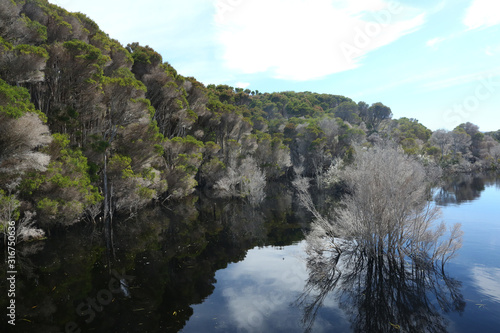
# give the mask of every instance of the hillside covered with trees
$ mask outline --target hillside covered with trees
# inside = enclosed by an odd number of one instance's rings
[[[428,164],[436,164],[456,173],[500,168],[500,131],[483,134],[475,124],[465,123],[451,131],[441,130],[433,132],[415,119],[393,119],[390,107],[380,102],[371,104],[336,95],[307,92],[286,92],[264,93],[221,85],[205,85],[193,78],[182,76],[152,48],[135,43],[124,46],[99,29],[96,23],[81,13],[71,13],[44,0],[0,0],[0,221],[4,227],[8,221],[18,220],[18,240],[42,237],[52,229],[83,221],[110,226],[115,216],[128,217],[150,204],[168,206],[202,192],[211,198],[233,198],[257,205],[263,199],[267,183],[277,181],[289,181],[298,176],[319,176],[328,171],[337,158],[350,162],[356,146],[370,147],[390,140],[401,146],[404,152]]]

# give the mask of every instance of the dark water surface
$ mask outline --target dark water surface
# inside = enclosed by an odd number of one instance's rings
[[[256,209],[238,202],[217,202],[206,198],[180,204],[172,209],[154,209],[141,214],[135,218],[115,223],[111,249],[107,249],[98,228],[91,226],[74,228],[66,232],[54,232],[48,241],[30,244],[18,250],[18,270],[16,300],[17,323],[15,331],[6,326],[0,331],[29,332],[183,332],[303,332],[309,323],[312,332],[349,332],[368,327],[390,327],[393,332],[401,331],[397,320],[408,320],[415,329],[425,327],[428,332],[500,332],[500,178],[493,176],[464,176],[447,180],[443,187],[435,191],[435,200],[442,208],[442,219],[447,223],[461,222],[464,233],[463,246],[458,255],[446,267],[446,278],[425,276],[410,283],[403,280],[401,274],[373,282],[381,291],[395,293],[397,301],[389,304],[385,298],[356,292],[357,276],[347,277],[351,284],[339,285],[334,292],[322,294],[322,306],[318,307],[314,317],[305,318],[304,304],[299,301],[310,273],[304,250],[303,231],[307,229],[310,217],[301,210],[293,197],[292,191],[284,186],[277,186],[270,190],[267,200]],[[7,302],[2,295],[0,306],[5,309]],[[347,269],[356,262],[344,263]]]

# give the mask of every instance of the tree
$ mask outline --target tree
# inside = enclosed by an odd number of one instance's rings
[[[296,182],[302,203],[314,214],[315,218],[308,240],[318,252],[331,247],[339,253],[348,250],[356,249],[375,257],[384,257],[390,254],[402,265],[406,259],[411,259],[414,265],[420,267],[433,266],[439,261],[442,266],[452,257],[460,246],[461,233],[459,224],[450,228],[450,239],[440,240],[447,230],[444,223],[434,226],[439,214],[439,208],[428,202],[429,181],[435,177],[428,174],[422,165],[411,157],[392,147],[376,147],[369,150],[357,148],[354,163],[346,167],[341,176],[349,194],[345,195],[340,206],[329,217],[319,213],[314,205],[303,181]]]
[[[404,139],[409,138],[417,139],[424,143],[428,141],[432,134],[432,131],[427,128],[423,125],[419,123],[417,119],[403,117],[397,120],[393,120],[390,126],[390,132],[392,139],[398,143],[401,143]]]
[[[163,156],[164,168],[162,174],[162,178],[166,180],[168,185],[168,197],[174,199],[181,199],[194,192],[195,188],[198,184],[196,180],[196,176],[199,168],[203,160],[203,153],[205,150],[205,144],[191,136],[184,137],[176,137],[170,140],[166,140],[163,144]]]
[[[49,163],[50,159],[48,155],[41,152],[37,148],[43,147],[50,143],[51,139],[48,127],[43,122],[44,116],[38,111],[34,107],[29,98],[29,94],[27,90],[23,88],[10,86],[4,81],[0,79],[0,174],[5,173],[10,176],[22,173],[28,170],[35,170],[44,171]]]
[[[462,156],[466,156],[469,151],[470,146],[472,141],[471,140],[471,136],[463,129],[459,127],[454,130],[450,133],[451,135],[451,149],[454,155],[459,154],[459,152]]]
[[[351,101],[350,103],[346,101],[337,106],[334,110],[335,114],[335,116],[340,118],[344,121],[348,122],[352,124],[357,123],[359,123],[359,116],[357,115],[358,111],[358,107],[356,103]]]
[[[295,179],[294,184],[299,193],[299,199],[314,216],[311,231],[306,235],[309,278],[302,294],[296,302],[305,308],[303,320],[307,332],[311,331],[318,311],[328,294],[336,289],[341,305],[345,306],[349,313],[356,313],[352,321],[357,332],[388,331],[394,328],[410,331],[442,330],[446,327],[443,318],[437,314],[439,309],[462,312],[466,304],[458,289],[459,283],[447,277],[444,270],[446,262],[453,257],[461,246],[462,231],[459,223],[452,226],[445,237],[447,229],[443,223],[435,225],[440,209],[428,202],[430,181],[438,176],[429,174],[419,162],[396,148],[389,146],[377,146],[368,150],[357,147],[353,163],[342,169],[338,167],[328,174],[335,183],[339,177],[347,190],[339,205],[325,214],[318,211],[308,191],[308,181],[303,178]],[[428,298],[433,292],[440,307],[434,307]],[[410,314],[418,310],[420,320],[414,320]]]
[[[361,118],[365,123],[368,119],[369,115],[369,110],[368,112],[370,105],[363,101],[359,101],[357,105],[358,107],[358,111]]]
[[[51,157],[51,161],[45,172],[29,172],[22,180],[19,186],[20,192],[20,197],[36,211],[37,217],[41,226],[49,228],[55,225],[71,225],[79,221],[87,207],[101,202],[102,198],[96,187],[91,184],[87,159],[79,150],[71,148],[68,136],[56,133],[52,135],[53,141],[42,151]]]
[[[44,48],[25,44],[14,46],[4,43],[4,51],[0,45],[0,76],[8,82],[15,84],[30,82],[38,82],[43,81],[44,77],[43,71],[45,67],[48,57],[48,53]]]
[[[373,104],[368,108],[366,110],[366,103],[360,102],[361,109],[360,112],[362,118],[365,122],[367,127],[372,133],[378,131],[381,123],[385,120],[389,120],[392,116],[392,112],[390,108],[379,102]]]
[[[452,140],[450,135],[449,132],[443,129],[439,129],[439,130],[434,131],[430,139],[431,143],[440,148],[441,154],[441,159],[447,154]]]
[[[463,132],[467,133],[470,138],[470,142],[469,143],[471,152],[473,157],[480,159],[481,157],[481,150],[483,147],[483,143],[485,135],[479,131],[479,127],[472,123],[468,122],[460,125],[455,128],[454,131]]]
[[[252,157],[245,157],[237,166],[228,168],[225,176],[216,182],[214,188],[217,192],[219,197],[239,197],[248,199],[250,204],[255,205],[261,202],[265,196],[264,190],[266,183],[265,173],[261,171],[255,161]]]
[[[290,152],[288,147],[284,145],[280,139],[276,137],[272,138],[270,134],[258,132],[258,146],[255,152],[255,158],[257,162],[266,175],[266,179],[276,179],[283,175],[288,167],[292,165],[291,163]]]
[[[22,6],[18,6],[15,1],[0,1],[0,36],[0,40],[4,38],[15,45],[19,44],[28,43],[39,44],[43,42],[47,39],[47,30],[45,26],[36,21],[33,21],[23,13],[21,13]]]

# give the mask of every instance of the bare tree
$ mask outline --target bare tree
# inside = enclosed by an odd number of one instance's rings
[[[345,167],[333,168],[329,174],[333,181],[341,179],[348,191],[337,208],[325,213],[317,209],[308,190],[308,180],[298,179],[294,183],[302,203],[315,216],[311,232],[306,236],[307,246],[309,277],[304,293],[298,300],[298,304],[304,307],[304,320],[306,331],[311,330],[317,312],[329,292],[337,289],[341,305],[345,305],[346,311],[352,314],[354,331],[389,331],[391,327],[411,331],[444,332],[446,326],[434,307],[429,306],[427,289],[434,294],[441,308],[462,311],[465,304],[458,290],[459,283],[446,277],[444,270],[445,263],[456,254],[461,245],[462,232],[458,223],[448,230],[444,223],[435,224],[441,211],[429,202],[431,176],[420,163],[397,148],[389,146],[379,146],[369,150],[356,148],[354,163]],[[411,316],[413,311],[430,313],[423,316],[426,320],[414,320]]]
[[[266,183],[265,175],[258,166],[252,157],[245,157],[238,166],[228,167],[226,175],[215,183],[214,189],[217,191],[217,196],[222,197],[236,197],[247,198],[252,205],[255,205],[261,202],[265,196],[264,190]]]
[[[12,174],[24,172],[28,169],[44,171],[50,160],[49,156],[36,150],[37,148],[45,146],[51,142],[48,127],[42,122],[37,114],[33,113],[27,113],[17,119],[8,117],[0,113],[0,172],[4,172]]]
[[[451,136],[448,131],[447,131],[443,129],[439,129],[441,130],[436,130],[432,135],[430,139],[432,143],[441,149],[441,158],[448,153],[452,139]]]
[[[399,149],[391,147],[376,147],[367,151],[357,147],[355,161],[341,172],[341,177],[350,194],[345,195],[339,208],[327,215],[318,212],[313,203],[310,196],[303,183],[296,182],[301,201],[314,215],[313,231],[308,237],[308,241],[317,245],[318,252],[333,247],[340,252],[352,246],[361,247],[364,252],[379,256],[390,254],[398,257],[403,262],[405,258],[411,258],[416,265],[433,265],[438,259],[445,263],[460,246],[461,233],[459,225],[452,227],[450,239],[446,241],[441,240],[447,230],[443,222],[436,226],[436,221],[440,215],[440,209],[427,201],[429,197],[429,176],[423,166],[413,158],[402,153]]]

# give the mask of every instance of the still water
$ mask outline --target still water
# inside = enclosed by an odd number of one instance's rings
[[[154,209],[115,224],[112,248],[106,249],[99,227],[87,226],[54,233],[49,240],[24,247],[18,254],[17,309],[16,332],[149,332],[303,332],[308,328],[313,332],[344,332],[373,330],[401,331],[401,327],[412,327],[416,331],[443,332],[499,332],[500,322],[500,178],[493,176],[463,176],[447,180],[443,186],[435,191],[435,202],[442,207],[442,219],[448,224],[461,223],[464,232],[463,245],[457,256],[446,265],[444,275],[440,272],[408,276],[402,271],[379,278],[361,276],[356,272],[357,261],[342,264],[346,273],[335,289],[321,281],[311,284],[313,266],[307,260],[303,231],[307,230],[310,217],[300,209],[290,189],[280,185],[270,190],[267,200],[257,209],[238,202],[219,202],[207,199],[194,199],[171,210]],[[373,282],[373,293],[358,288],[367,281]],[[313,301],[317,306],[307,308]]]

